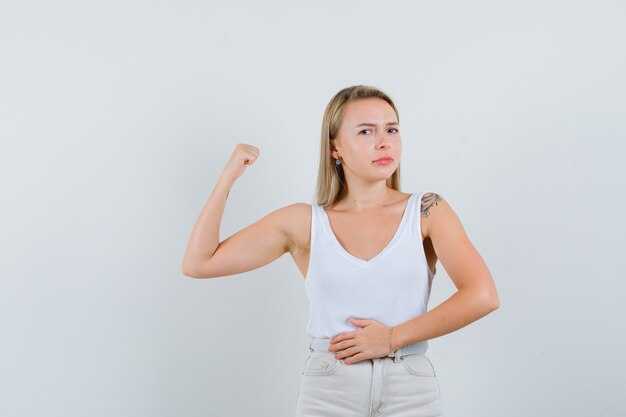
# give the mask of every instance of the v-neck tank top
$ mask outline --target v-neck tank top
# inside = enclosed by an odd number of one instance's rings
[[[331,338],[342,332],[355,330],[359,327],[349,322],[348,318],[375,319],[387,326],[395,326],[426,312],[435,273],[428,266],[421,236],[420,212],[421,200],[425,192],[413,193],[408,199],[400,222],[393,237],[379,253],[369,260],[363,260],[352,255],[340,244],[331,227],[329,219],[321,205],[312,204],[310,258],[305,284],[309,307],[309,317],[305,332],[313,337]]]

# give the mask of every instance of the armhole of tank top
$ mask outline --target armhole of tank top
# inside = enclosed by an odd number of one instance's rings
[[[427,259],[423,241],[422,240],[421,220],[422,216],[421,210],[422,206],[422,199],[425,194],[429,192],[428,190],[421,192],[417,199],[416,203],[417,219],[416,217],[417,225],[416,227],[417,231],[417,237],[426,265],[430,279],[434,278],[436,274],[436,265],[435,267],[435,271],[431,271],[430,267],[428,264],[428,259]]]
[[[314,257],[313,259],[314,251],[315,241],[317,237],[316,235],[318,212],[317,214],[318,207],[314,204],[310,204],[311,208],[310,234],[309,249],[309,259],[305,281],[305,286],[308,284],[311,273],[312,266],[314,265]]]

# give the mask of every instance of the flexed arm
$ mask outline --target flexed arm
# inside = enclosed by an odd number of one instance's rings
[[[191,234],[182,264],[182,273],[186,276],[194,278],[210,278],[226,276],[248,271],[264,265],[274,260],[286,252],[289,247],[288,233],[284,225],[285,215],[283,209],[270,213],[255,223],[243,229],[220,243],[219,237],[220,227],[228,194],[238,177],[242,175],[248,165],[253,164],[260,153],[257,147],[244,144],[238,144],[218,180],[215,187],[198,217]]]

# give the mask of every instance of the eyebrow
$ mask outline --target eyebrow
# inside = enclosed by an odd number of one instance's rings
[[[355,128],[362,126],[370,126],[375,127],[376,125],[377,124],[369,123],[362,123],[357,125],[356,124]],[[399,123],[395,122],[389,122],[388,121],[387,126],[395,125],[399,125]]]

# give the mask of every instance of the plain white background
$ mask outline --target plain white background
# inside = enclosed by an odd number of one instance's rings
[[[237,142],[259,146],[260,158],[231,189],[222,225],[222,240],[282,205],[312,201],[318,165],[321,118],[326,104],[339,89],[356,84],[374,85],[389,93],[398,105],[403,143],[402,191],[437,191],[449,200],[493,274],[501,300],[500,309],[461,330],[430,341],[429,355],[434,364],[449,417],[500,416],[625,416],[622,390],[625,385],[624,240],[626,105],[624,4],[618,1],[492,1],[414,2],[340,1],[160,1],[1,1],[0,10],[0,416],[40,416],[292,416],[309,339],[304,330],[309,310],[302,277],[288,254],[261,269],[211,280],[189,279],[180,273],[182,258],[194,222]],[[439,262],[429,309],[447,299],[456,289]]]

